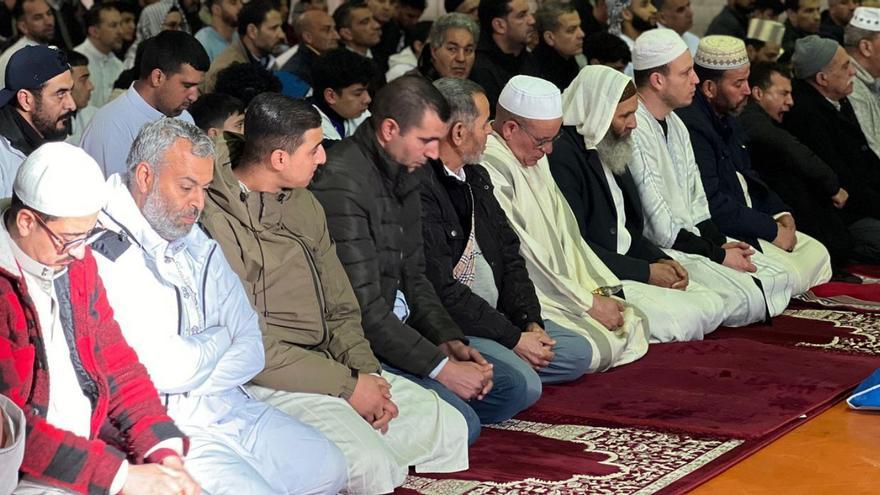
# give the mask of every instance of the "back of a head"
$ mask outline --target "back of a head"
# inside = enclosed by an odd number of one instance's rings
[[[555,0],[548,0],[542,4],[540,8],[535,13],[535,29],[539,36],[548,31],[555,32],[560,26],[560,16],[577,11],[571,3]]]
[[[405,42],[406,46],[413,48],[416,42],[419,42],[423,44],[427,42],[428,36],[431,30],[433,23],[432,21],[420,21],[410,29],[405,29]]]
[[[283,150],[291,154],[302,144],[305,132],[321,127],[321,117],[311,104],[279,94],[273,93],[264,93],[254,98],[248,106],[245,115],[245,144],[241,164],[255,164],[264,162],[269,154],[276,150]]]
[[[214,91],[236,97],[246,106],[258,95],[265,93],[280,93],[282,89],[282,84],[276,76],[267,70],[255,64],[247,63],[237,63],[225,68],[218,73]]]
[[[481,0],[478,9],[478,15],[480,28],[485,36],[491,36],[493,32],[492,23],[493,19],[498,18],[505,18],[511,11],[510,0]]]
[[[189,65],[197,71],[207,72],[210,66],[210,60],[202,44],[190,34],[183,31],[164,31],[149,40],[144,50],[140,66],[139,75],[142,80],[149,77],[153,70],[159,69],[167,76],[180,72],[184,65]]]
[[[228,94],[218,93],[209,93],[200,96],[188,109],[197,127],[206,132],[211,128],[222,128],[226,119],[236,113],[244,114],[245,105],[237,98]]]
[[[469,127],[478,116],[478,110],[474,98],[476,95],[481,94],[486,95],[484,89],[476,83],[467,79],[448,77],[435,80],[433,84],[440,92],[444,97],[448,103],[450,108],[450,123],[461,122]]]
[[[366,86],[375,77],[375,69],[371,60],[353,51],[343,48],[339,48],[321,55],[311,69],[313,94],[318,98],[322,97],[324,90],[329,88],[338,93],[343,89],[352,85],[360,83]]]
[[[89,62],[87,57],[81,53],[73,50],[65,50],[68,65],[72,67],[80,67],[87,66]]]
[[[400,134],[404,134],[413,127],[420,125],[426,113],[430,111],[435,112],[443,122],[448,122],[450,115],[450,107],[444,96],[432,84],[422,77],[418,76],[403,76],[385,85],[374,97],[370,108],[372,121],[376,127],[386,119],[394,120],[400,128]]]
[[[238,24],[237,29],[239,36],[243,38],[247,33],[247,27],[252,24],[258,28],[265,21],[268,14],[273,10],[278,10],[272,0],[253,0],[244,4],[238,15]]]
[[[583,47],[584,55],[588,62],[595,60],[602,64],[621,62],[625,65],[631,61],[631,53],[629,48],[621,38],[605,31],[601,31],[592,34],[584,40]]]

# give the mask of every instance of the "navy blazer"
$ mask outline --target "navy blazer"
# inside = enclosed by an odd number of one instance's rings
[[[747,139],[744,132],[732,116],[718,117],[702,93],[698,90],[691,105],[676,111],[687,127],[713,220],[725,235],[747,242],[759,249],[758,238],[771,242],[776,238],[778,227],[772,215],[791,210],[763,180],[752,167],[746,143]],[[748,187],[752,208],[747,206],[741,183],[737,176],[737,171],[744,176]]]
[[[631,245],[626,254],[617,254],[617,213],[602,165],[595,150],[587,150],[582,137],[573,126],[565,126],[559,139],[554,145],[553,153],[548,158],[552,175],[575,215],[582,236],[597,255],[619,279],[648,283],[650,275],[650,264],[662,259],[670,259],[664,252],[643,236],[644,219],[641,202],[633,179],[628,170],[623,174],[615,177],[624,197],[626,220],[625,225],[632,239]]]

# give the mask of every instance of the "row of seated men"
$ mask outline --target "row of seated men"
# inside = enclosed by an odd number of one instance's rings
[[[729,116],[747,100],[749,65],[743,42],[726,37],[704,37],[694,59],[678,34],[660,29],[643,34],[634,44],[634,80],[606,66],[585,67],[564,93],[547,80],[514,76],[499,94],[494,121],[484,89],[466,79],[401,77],[376,93],[369,119],[325,154],[321,115],[309,104],[270,92],[253,98],[245,111],[243,135],[226,134],[214,140],[185,119],[166,118],[153,104],[182,106],[165,84],[184,95],[204,74],[170,56],[129,90],[127,106],[95,116],[93,138],[129,148],[124,157],[103,155],[62,143],[42,143],[18,167],[0,233],[0,305],[8,316],[0,334],[0,392],[25,410],[28,425],[18,493],[70,492],[155,493],[387,493],[402,484],[410,466],[419,472],[452,472],[468,468],[468,448],[485,424],[506,420],[539,400],[543,383],[563,382],[632,362],[648,352],[649,343],[699,339],[720,325],[739,326],[763,321],[782,312],[791,297],[831,278],[830,254],[821,243],[799,231],[789,208],[750,169]],[[46,92],[70,73],[51,48],[33,47],[22,51],[39,59],[28,82],[8,79],[0,98],[15,99],[22,121],[36,90],[68,100],[70,92]],[[807,40],[794,55],[795,68],[818,85],[830,78],[837,53]],[[718,156],[714,169],[697,161],[708,149]],[[702,126],[699,119],[714,119],[729,127]]]

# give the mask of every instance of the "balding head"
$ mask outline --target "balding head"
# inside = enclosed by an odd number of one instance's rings
[[[297,37],[314,50],[321,54],[325,53],[338,47],[338,42],[339,38],[336,28],[334,20],[329,14],[321,10],[307,10],[298,16],[294,26]]]

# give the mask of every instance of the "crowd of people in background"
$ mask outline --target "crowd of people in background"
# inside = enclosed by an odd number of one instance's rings
[[[880,264],[880,6],[848,0],[776,0],[729,0],[700,38],[687,0],[445,0],[445,15],[425,21],[426,0],[348,0],[330,10],[324,0],[157,0],[9,0],[0,8],[0,199],[0,352],[0,493],[218,494],[391,493],[414,471],[443,474],[465,470],[482,425],[506,421],[540,400],[544,385],[568,382],[638,360],[657,343],[700,340],[718,328],[765,323],[784,311],[792,298],[828,281],[861,283],[847,268],[854,262]]]

